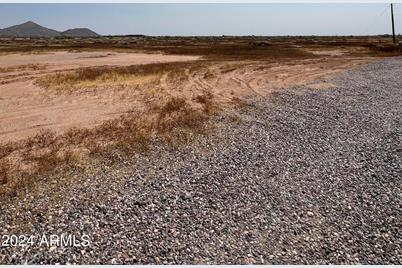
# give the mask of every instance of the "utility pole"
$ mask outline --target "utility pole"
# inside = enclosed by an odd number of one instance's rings
[[[393,5],[391,2],[391,12],[392,26],[393,42],[395,45],[396,43],[395,31],[394,20]]]

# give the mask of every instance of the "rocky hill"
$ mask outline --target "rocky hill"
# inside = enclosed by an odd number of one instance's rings
[[[75,29],[70,29],[65,31],[60,34],[64,36],[75,37],[95,37],[99,36],[97,33],[87,28],[73,28]]]
[[[93,31],[87,28],[80,28],[70,29],[66,31],[62,32],[47,28],[35,23],[36,22],[29,21],[22,24],[16,25],[2,29],[0,29],[0,36],[5,37],[55,37],[59,36],[80,37],[94,37],[99,35]]]
[[[22,24],[17,25],[5,28],[0,30],[0,36],[17,37],[53,37],[61,35],[58,31],[47,28],[39,25],[31,21],[29,21]]]

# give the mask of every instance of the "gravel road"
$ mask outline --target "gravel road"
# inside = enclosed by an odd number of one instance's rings
[[[20,234],[40,236],[72,234],[80,238],[85,234],[89,236],[91,243],[89,247],[78,246],[72,247],[45,246],[36,242],[30,247],[0,247],[0,263],[105,263],[246,264],[255,263],[294,264],[298,263],[323,264],[331,263],[402,264],[402,58],[393,58],[369,64],[359,69],[345,72],[330,80],[337,86],[320,90],[301,87],[276,92],[268,99],[255,101],[252,106],[233,111],[228,111],[215,119],[218,125],[216,132],[207,137],[200,137],[188,146],[175,150],[156,144],[150,153],[127,160],[123,159],[113,166],[105,163],[92,168],[72,170],[61,176],[53,176],[31,190],[1,204],[0,224],[2,234]]]

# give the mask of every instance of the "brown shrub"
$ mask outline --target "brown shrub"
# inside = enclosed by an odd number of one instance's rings
[[[0,160],[0,185],[6,184],[8,181],[8,174],[10,167],[8,162],[4,160]]]
[[[15,149],[15,144],[13,143],[7,143],[9,144],[0,145],[1,150],[0,151],[0,159],[1,159],[7,156],[12,153]]]
[[[158,116],[156,123],[155,129],[160,133],[167,133],[171,132],[175,128],[188,128],[193,129],[197,131],[201,131],[202,127],[206,120],[207,116],[201,112],[193,108],[188,104],[184,98],[178,97],[172,97],[159,109]]]
[[[217,112],[219,110],[219,106],[214,102],[212,93],[208,91],[206,91],[202,94],[197,96],[194,100],[199,103],[203,105],[203,109],[204,113],[210,116]]]
[[[15,193],[15,190],[25,187],[34,182],[38,175],[51,171],[60,166],[67,165],[75,165],[86,157],[82,155],[103,157],[116,150],[128,155],[134,152],[147,150],[152,137],[158,137],[171,144],[176,140],[183,142],[188,141],[192,133],[203,133],[208,115],[191,107],[184,98],[172,97],[165,103],[156,107],[147,114],[129,114],[116,119],[110,120],[92,129],[82,129],[74,128],[58,136],[50,131],[45,131],[24,141],[7,144],[0,146],[0,194]],[[14,160],[13,164],[9,164],[9,160]]]
[[[185,70],[189,68],[199,68],[206,64],[200,61],[195,61],[193,62],[177,62],[161,63],[138,65],[115,67],[107,66],[82,68],[72,71],[64,72],[60,72],[53,74],[49,74],[41,77],[36,80],[36,84],[47,89],[54,90],[67,90],[67,91],[91,88],[97,88],[105,86],[119,86],[123,87],[147,84],[158,84],[163,74],[168,74],[169,78],[176,81],[186,79]]]

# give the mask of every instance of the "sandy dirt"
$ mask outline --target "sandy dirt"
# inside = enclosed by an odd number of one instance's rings
[[[128,92],[117,92],[111,91],[73,94],[53,94],[35,85],[35,79],[40,76],[58,71],[84,67],[109,65],[116,66],[196,60],[199,57],[189,56],[178,56],[154,54],[142,54],[107,52],[82,52],[78,53],[64,52],[54,52],[41,54],[11,54],[0,57],[0,142],[14,141],[26,138],[38,133],[43,129],[50,129],[60,132],[73,127],[86,127],[95,125],[109,119],[114,118],[126,112],[134,106],[139,107],[140,103],[136,103],[134,98],[129,98],[124,94]]]
[[[176,61],[192,61],[199,57],[152,54],[118,53],[114,52],[54,52],[41,54],[11,54],[0,57],[0,142],[6,142],[20,140],[38,133],[44,129],[50,129],[60,133],[73,127],[89,127],[97,125],[106,120],[114,118],[134,109],[140,110],[144,108],[143,92],[136,90],[125,90],[105,89],[94,91],[85,91],[67,94],[53,93],[35,85],[35,79],[45,74],[82,67],[110,65],[117,66]],[[159,86],[164,95],[179,95],[191,99],[206,91],[213,93],[217,101],[224,105],[232,103],[234,99],[249,96],[266,96],[275,89],[287,87],[293,85],[310,84],[314,87],[320,88],[331,86],[324,83],[315,83],[315,79],[369,62],[370,58],[359,58],[337,57],[338,53],[331,53],[326,57],[309,60],[299,60],[286,64],[282,63],[238,62],[219,63],[210,67],[194,72],[187,69],[186,73],[187,79],[179,84],[166,81],[166,77],[161,78]]]
[[[332,84],[320,81],[317,79],[329,76],[346,69],[351,69],[373,60],[369,58],[345,58],[326,58],[303,60],[298,60],[291,63],[268,63],[255,62],[223,64],[217,65],[206,70],[194,73],[188,73],[188,81],[183,85],[182,92],[191,92],[193,97],[197,96],[200,92],[205,91],[212,92],[218,102],[222,104],[232,104],[234,99],[238,98],[254,96],[266,96],[276,90],[283,89],[291,86],[306,85],[316,89],[332,87]]]
[[[193,60],[197,58],[193,56],[181,56],[156,54],[136,53],[101,52],[76,52],[60,51],[58,52],[52,52],[36,54],[11,54],[0,56],[0,67],[7,67],[30,64],[44,64],[50,67],[50,69],[62,69],[93,66],[112,65],[120,65],[120,66],[136,64],[143,64],[159,62],[165,62],[178,61]]]

